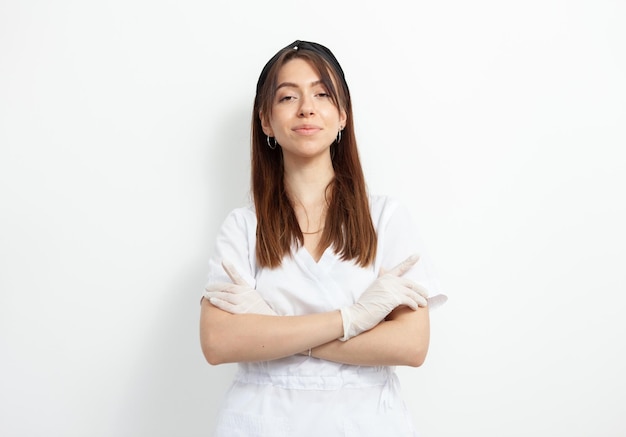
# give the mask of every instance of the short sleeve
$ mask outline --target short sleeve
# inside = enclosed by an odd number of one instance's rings
[[[233,264],[236,269],[251,287],[255,287],[255,273],[256,268],[255,257],[256,218],[251,208],[238,208],[229,213],[223,222],[217,235],[214,249],[209,261],[207,284],[218,282],[227,282],[231,281],[222,266],[222,261],[226,260]]]
[[[404,275],[425,287],[429,292],[429,308],[434,309],[444,304],[447,300],[447,296],[442,293],[440,283],[430,258],[425,248],[414,220],[405,205],[392,198],[386,197],[379,201],[379,222],[378,227],[379,243],[378,268],[391,269],[411,255],[416,254],[420,256],[419,262]]]

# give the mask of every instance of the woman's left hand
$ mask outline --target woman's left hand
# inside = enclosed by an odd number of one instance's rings
[[[250,314],[277,315],[265,301],[257,290],[249,286],[230,262],[225,260],[221,263],[224,269],[234,283],[214,283],[207,286],[203,295],[214,306],[224,311],[234,314],[242,314],[246,313]]]

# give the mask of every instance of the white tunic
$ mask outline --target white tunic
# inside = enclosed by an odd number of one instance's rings
[[[264,362],[239,363],[234,382],[226,394],[217,422],[216,437],[349,436],[367,437],[392,436],[416,436],[412,421],[400,396],[398,380],[393,367],[384,366],[372,367],[342,364],[301,355],[295,355],[286,358]],[[255,260],[256,218],[253,206],[235,209],[226,218],[217,237],[215,255],[210,259],[209,282],[230,281],[221,266],[221,259],[230,260],[251,286],[255,287],[278,315],[301,315],[335,310],[353,303],[374,279],[381,268],[390,269],[414,253],[422,255],[417,265],[405,275],[427,287],[431,297],[429,304],[431,309],[444,302],[446,298],[440,294],[436,279],[430,270],[407,209],[391,197],[371,196],[370,202],[373,221],[378,237],[377,255],[373,267],[362,268],[352,262],[341,261],[331,248],[327,249],[317,263],[304,247],[297,249],[292,257],[286,257],[278,269],[258,268]]]

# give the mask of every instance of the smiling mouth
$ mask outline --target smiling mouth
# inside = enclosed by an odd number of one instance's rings
[[[294,132],[304,135],[310,135],[318,132],[322,129],[315,127],[300,127],[294,129]]]

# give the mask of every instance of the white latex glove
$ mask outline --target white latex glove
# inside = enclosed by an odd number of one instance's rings
[[[224,311],[234,314],[242,314],[246,313],[268,315],[277,315],[263,299],[257,290],[249,286],[230,262],[224,260],[221,264],[233,283],[213,283],[206,287],[203,296],[208,299],[211,304]]]
[[[418,255],[413,255],[389,271],[381,273],[379,277],[372,283],[353,305],[340,309],[343,321],[344,335],[340,340],[345,341],[376,326],[392,311],[399,306],[405,305],[415,310],[419,307],[426,307],[428,294],[425,288],[407,278],[402,277],[419,259]]]

